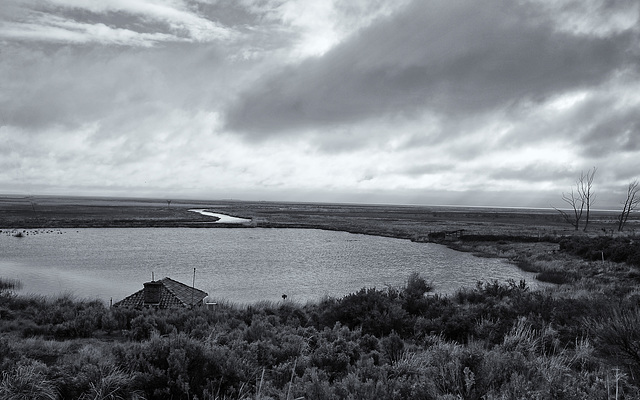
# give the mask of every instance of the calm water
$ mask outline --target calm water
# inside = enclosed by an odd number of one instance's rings
[[[279,229],[118,228],[114,229],[71,229],[40,233],[29,231],[25,237],[16,238],[4,231],[0,236],[0,276],[22,280],[24,293],[40,293],[50,295],[68,291],[81,298],[96,298],[117,301],[142,288],[142,283],[151,280],[152,271],[157,279],[167,276],[190,285],[196,268],[196,287],[208,292],[212,299],[244,303],[266,300],[280,300],[283,293],[295,301],[317,300],[326,295],[339,297],[366,287],[382,288],[386,285],[401,286],[412,271],[434,282],[436,292],[450,293],[462,286],[473,286],[479,280],[525,279],[534,286],[533,276],[501,260],[475,257],[468,253],[457,252],[436,244],[415,243],[405,240],[319,230]]]

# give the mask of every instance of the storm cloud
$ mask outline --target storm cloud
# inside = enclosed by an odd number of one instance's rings
[[[640,174],[640,4],[634,0],[447,0],[367,0],[310,2],[306,0],[110,0],[99,2],[84,0],[6,0],[0,8],[0,185],[6,193],[82,194],[295,200],[550,206],[571,186],[581,171],[597,166],[601,207],[616,206],[628,183]]]
[[[620,70],[636,66],[637,58],[632,52],[637,44],[637,29],[630,28],[604,36],[558,29],[559,22],[534,3],[492,0],[479,4],[473,1],[445,1],[415,2],[383,21],[360,31],[321,57],[311,58],[259,81],[230,108],[227,123],[229,128],[259,136],[303,129],[310,127],[342,125],[386,114],[412,115],[426,110],[452,118],[540,101],[555,95],[580,88],[597,86]]]

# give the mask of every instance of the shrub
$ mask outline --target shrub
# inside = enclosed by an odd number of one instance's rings
[[[47,379],[45,373],[46,369],[46,365],[36,362],[25,365],[20,365],[12,370],[3,372],[0,384],[0,398],[7,400],[56,400],[58,396],[57,390],[50,380]]]
[[[130,389],[133,383],[133,377],[116,367],[112,367],[101,370],[99,378],[94,382],[90,382],[89,388],[80,398],[80,400],[98,399],[103,400],[135,400],[144,398],[140,391]]]
[[[69,296],[58,299],[10,296],[0,304],[2,331],[19,333],[0,336],[1,399],[25,392],[19,388],[35,387],[32,396],[52,394],[61,398],[163,398],[237,399],[315,398],[389,399],[410,398],[442,399],[557,398],[604,398],[612,369],[605,366],[605,359],[627,367],[619,381],[627,398],[640,398],[634,378],[640,375],[640,300],[626,285],[599,286],[600,294],[569,286],[551,291],[530,291],[524,282],[484,282],[450,296],[424,296],[427,281],[412,273],[403,289],[363,289],[339,299],[329,298],[302,306],[290,302],[257,304],[247,307],[223,305],[214,310],[105,309],[99,302],[80,301]],[[22,339],[20,334],[66,337],[91,336],[95,329],[113,330],[129,328],[131,340],[105,343],[97,339],[56,341],[39,338]],[[561,265],[548,263],[547,270],[560,270]],[[623,311],[611,313],[611,309],[623,305]],[[597,351],[606,358],[596,358]]]
[[[560,250],[577,255],[588,260],[594,261],[604,259],[616,262],[626,262],[632,265],[640,266],[640,247],[638,244],[638,238],[618,237],[619,238],[605,237],[588,237],[575,236],[566,238],[560,240]]]
[[[556,271],[547,270],[540,272],[536,275],[536,279],[542,282],[545,282],[557,284],[564,284],[569,283],[575,280],[573,274],[567,271]]]
[[[326,329],[310,355],[310,359],[311,365],[322,369],[328,376],[330,382],[342,377],[347,374],[349,366],[353,364],[359,356],[358,348],[355,342],[349,341],[341,335],[335,330],[330,330]]]
[[[364,289],[346,296],[326,310],[331,317],[324,319],[326,323],[332,319],[352,329],[359,328],[365,333],[371,334],[380,337],[389,334],[393,331],[404,333],[413,323],[399,301],[396,292],[392,291],[379,290],[374,288]]]
[[[119,328],[120,326],[114,315],[114,314],[110,311],[105,313],[100,317],[100,324],[103,330],[110,334]]]
[[[403,354],[404,348],[404,342],[394,331],[392,334],[382,339],[382,348],[386,356],[391,364],[393,364],[400,360]]]
[[[157,327],[156,323],[155,318],[145,315],[140,315],[131,320],[131,328],[130,335],[132,339],[140,341],[140,340],[149,339],[153,332],[157,331]]]
[[[634,372],[634,376],[640,376],[640,309],[636,308],[631,309],[613,310],[608,317],[600,318],[590,318],[585,320],[585,324],[590,332],[594,335],[599,346],[604,354],[622,362]]]

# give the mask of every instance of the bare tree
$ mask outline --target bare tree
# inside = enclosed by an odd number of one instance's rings
[[[597,168],[593,167],[594,168],[586,173],[582,172],[578,180],[577,184],[579,196],[583,199],[586,209],[586,214],[584,230],[586,232],[589,222],[590,213],[590,209],[592,204],[595,200],[595,195],[593,192],[593,181]]]
[[[618,231],[623,231],[625,225],[628,219],[631,212],[635,210],[640,203],[640,184],[637,179],[629,183],[627,191],[627,196],[623,206],[623,209],[621,213],[618,218],[619,225],[618,226]]]
[[[561,215],[565,221],[570,224],[574,227],[576,231],[579,229],[579,224],[583,214],[585,204],[583,199],[578,195],[576,195],[575,191],[572,189],[570,194],[564,193],[562,195],[562,200],[571,206],[571,208],[573,215],[563,210],[554,207]]]
[[[584,229],[586,232],[588,226],[591,206],[595,200],[595,196],[593,192],[593,180],[597,170],[594,166],[592,170],[586,173],[582,171],[576,183],[576,188],[571,190],[571,193],[562,193],[562,200],[571,207],[571,211],[567,212],[563,210],[554,207],[562,216],[565,221],[573,226],[577,232],[579,228],[581,220],[586,211],[586,219]]]

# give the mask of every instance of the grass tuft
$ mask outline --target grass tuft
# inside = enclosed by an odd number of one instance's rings
[[[545,282],[557,284],[566,284],[574,281],[573,275],[571,273],[564,271],[555,271],[548,270],[540,272],[536,275],[536,279],[542,282]]]
[[[18,290],[22,288],[22,282],[16,279],[4,278],[0,277],[0,291],[11,290]]]

